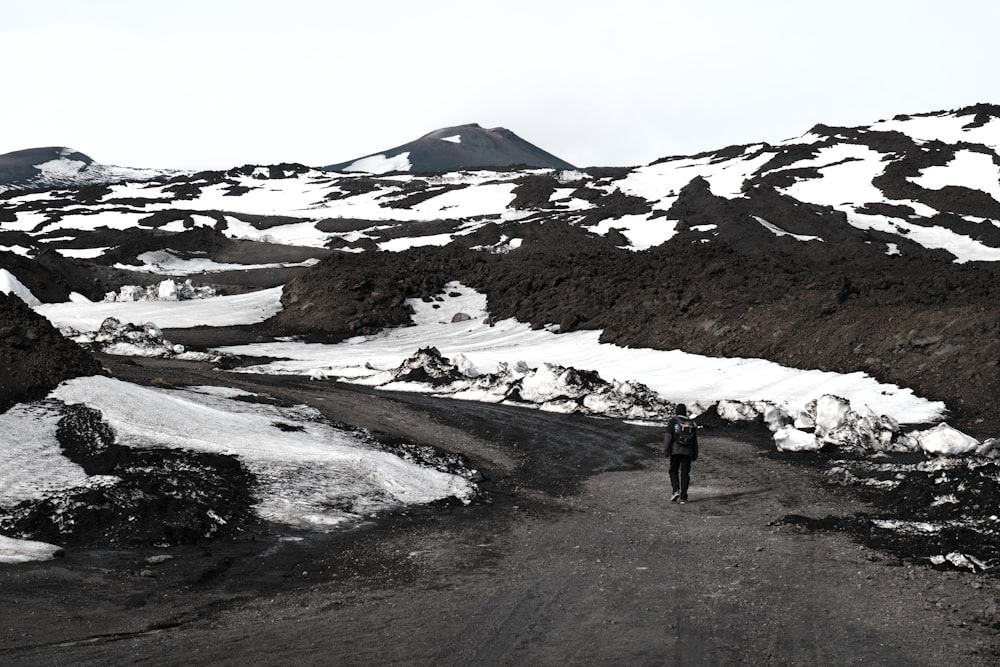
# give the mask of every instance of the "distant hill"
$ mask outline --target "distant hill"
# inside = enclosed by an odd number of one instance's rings
[[[572,169],[573,165],[549,153],[526,141],[508,129],[496,128],[486,129],[474,123],[438,129],[411,142],[393,148],[325,167],[328,171],[382,173],[397,171],[420,172],[445,172],[473,168],[510,167],[515,165],[539,168]]]
[[[0,155],[0,191],[79,186],[100,183],[104,184],[129,180],[145,180],[165,174],[166,170],[139,169],[106,165],[96,162],[86,154],[67,147],[40,147],[20,150]]]

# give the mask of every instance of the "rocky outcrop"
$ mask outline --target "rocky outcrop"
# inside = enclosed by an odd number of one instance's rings
[[[5,410],[15,403],[28,399],[41,397],[64,380],[76,377],[100,373],[100,366],[91,355],[75,343],[65,338],[45,319],[33,311],[18,297],[0,293],[0,410]]]

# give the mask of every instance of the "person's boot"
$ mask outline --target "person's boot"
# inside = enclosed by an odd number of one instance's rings
[[[671,498],[671,502],[677,502],[681,497],[681,493],[678,491],[673,491]]]

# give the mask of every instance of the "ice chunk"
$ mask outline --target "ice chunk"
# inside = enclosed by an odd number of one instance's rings
[[[159,283],[157,293],[157,299],[164,300],[174,301],[178,300],[178,285],[173,280],[167,279]]]
[[[717,412],[721,418],[727,421],[752,421],[758,418],[761,413],[752,403],[738,401],[722,400],[717,404]]]
[[[943,422],[937,426],[920,432],[912,432],[908,435],[916,438],[918,446],[926,453],[948,456],[964,455],[976,451],[980,444],[978,440],[955,429]]]
[[[776,431],[773,437],[778,450],[781,451],[816,451],[820,449],[822,445],[813,434],[805,432],[790,426],[784,426]]]
[[[850,423],[850,402],[843,398],[827,394],[817,400],[816,405],[815,427],[818,436],[822,437],[842,429]]]

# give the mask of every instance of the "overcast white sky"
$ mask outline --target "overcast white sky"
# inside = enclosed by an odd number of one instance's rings
[[[904,113],[952,109],[980,102],[1000,103],[996,28],[1000,23],[1000,4],[990,0],[841,0],[835,3],[774,0],[572,0],[443,1],[177,0],[159,3],[113,0],[4,2],[0,20],[0,60],[3,64],[0,153],[37,146],[67,145],[106,163],[135,167],[224,168],[250,163],[299,162],[315,166],[339,162],[404,143],[438,128],[472,122],[506,129],[578,166],[644,164],[663,156],[798,136],[815,124],[858,125]]]

